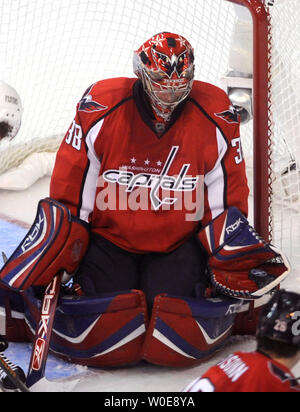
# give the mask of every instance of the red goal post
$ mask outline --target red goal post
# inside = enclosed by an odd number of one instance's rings
[[[251,14],[253,19],[253,124],[253,176],[254,216],[254,225],[258,232],[266,239],[270,240],[272,233],[270,218],[270,213],[272,190],[270,182],[271,167],[270,160],[270,152],[271,148],[270,135],[270,55],[271,51],[270,34],[270,16],[263,0],[227,0],[227,1],[247,7]]]

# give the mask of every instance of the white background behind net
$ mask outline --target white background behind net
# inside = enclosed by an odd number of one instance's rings
[[[0,143],[0,175],[7,169],[20,163],[28,153],[36,151],[55,150],[73,119],[76,104],[86,89],[93,83],[101,79],[120,76],[132,76],[132,52],[153,34],[163,31],[174,31],[188,38],[195,48],[196,56],[196,78],[221,86],[221,78],[228,70],[230,63],[231,42],[234,25],[237,19],[233,5],[225,0],[174,0],[170,1],[156,0],[41,0],[0,0],[0,78],[14,87],[20,95],[24,108],[23,120],[20,132],[14,141]],[[272,108],[275,145],[274,150],[274,173],[276,198],[274,238],[279,247],[283,243],[288,254],[300,256],[299,191],[299,173],[296,171],[285,176],[285,180],[281,178],[282,170],[288,166],[290,161],[299,159],[299,132],[300,128],[299,111],[299,67],[300,21],[298,0],[275,0],[276,4],[272,9],[274,23],[273,74],[273,91],[276,102]],[[251,186],[252,124],[242,128],[242,135],[249,173],[249,181]],[[248,58],[246,54],[244,63],[249,66]]]

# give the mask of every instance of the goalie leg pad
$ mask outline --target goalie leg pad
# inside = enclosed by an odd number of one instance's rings
[[[237,300],[224,297],[216,299],[209,299],[203,298],[199,299],[179,297],[174,297],[163,294],[155,298],[150,325],[146,337],[143,350],[143,358],[150,363],[166,366],[179,367],[184,367],[196,365],[201,363],[213,356],[216,351],[226,342],[231,335],[235,314],[240,308],[242,303]]]
[[[228,209],[220,215],[198,233],[198,239],[202,247],[204,247],[209,256],[208,265],[212,284],[219,293],[243,299],[258,299],[278,286],[288,275],[290,271],[290,266],[288,261],[284,254],[272,245],[263,240],[253,228],[249,224],[247,220],[239,210],[233,207]]]
[[[121,292],[106,296],[87,297],[83,296],[67,296],[62,298],[57,307],[50,347],[50,351],[55,355],[63,359],[74,363],[92,367],[113,367],[126,365],[138,362],[141,358],[141,353],[148,321],[145,296],[143,292],[136,290]],[[26,319],[34,332],[38,319],[40,303],[31,292],[27,290],[27,303],[25,313]]]
[[[0,275],[1,282],[15,290],[25,290],[32,286],[46,286],[58,272],[65,271],[70,274],[76,270],[86,251],[88,246],[89,236],[88,226],[85,222],[73,217],[67,207],[52,199],[48,198],[40,201],[35,221],[28,233],[16,250],[1,270]]]

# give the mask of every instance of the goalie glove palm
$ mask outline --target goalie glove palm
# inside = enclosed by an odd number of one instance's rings
[[[246,218],[238,209],[231,207],[224,212],[198,233],[198,238],[209,255],[208,266],[212,283],[219,292],[231,296],[244,299],[255,299],[259,298],[280,284],[290,272],[290,267],[287,258],[277,249],[272,245],[265,242],[249,224]]]

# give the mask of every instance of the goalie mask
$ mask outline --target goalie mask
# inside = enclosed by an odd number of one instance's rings
[[[142,45],[134,54],[134,72],[142,82],[145,91],[150,98],[150,102],[154,111],[157,115],[165,120],[169,120],[172,113],[177,105],[187,98],[191,90],[194,79],[194,50],[188,41],[180,35],[165,32],[156,35]]]
[[[14,88],[13,88],[4,82],[0,80],[0,139],[7,137],[11,140],[16,136],[20,128],[21,124],[22,113],[23,111],[20,97]]]

